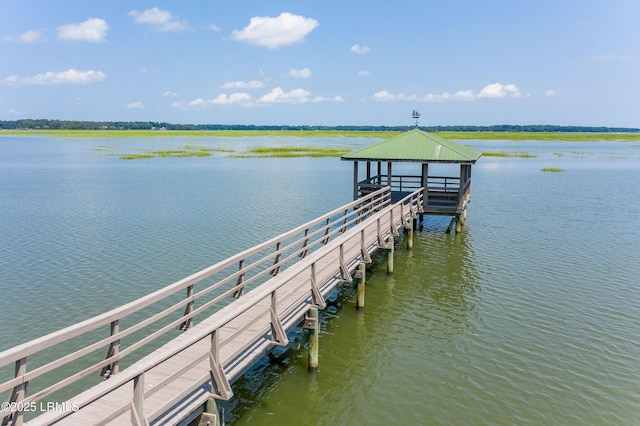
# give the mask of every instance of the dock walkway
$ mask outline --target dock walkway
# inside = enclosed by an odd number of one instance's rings
[[[311,307],[326,307],[325,299],[341,285],[349,282],[360,264],[371,262],[371,253],[380,248],[391,248],[393,238],[421,212],[422,187],[392,205],[390,187],[385,187],[285,233],[139,299],[108,312],[0,353],[0,396],[7,402],[0,413],[1,425],[96,424],[174,424],[193,417],[211,397],[227,400],[233,396],[232,384],[262,357],[277,346],[286,346],[289,342],[287,333],[302,323]]]

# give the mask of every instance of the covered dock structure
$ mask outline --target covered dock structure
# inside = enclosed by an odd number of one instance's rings
[[[393,200],[397,200],[417,189],[424,188],[421,214],[453,216],[456,224],[463,223],[466,216],[466,208],[470,200],[471,188],[471,166],[480,158],[481,153],[469,147],[454,143],[431,132],[426,132],[416,127],[406,132],[373,145],[350,153],[340,158],[345,161],[353,161],[354,166],[353,181],[353,198],[357,199],[386,186],[391,186]],[[430,165],[443,164],[453,165],[454,174],[449,169],[446,173],[430,174]],[[407,168],[404,164],[401,173],[394,173],[400,166],[394,168],[394,163],[411,163],[420,165],[417,171],[405,173]],[[360,162],[365,164],[364,169],[360,168]]]

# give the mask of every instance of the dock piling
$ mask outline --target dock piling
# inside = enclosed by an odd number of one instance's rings
[[[358,278],[357,290],[356,305],[356,309],[360,310],[364,309],[365,295],[366,273],[366,264],[363,262],[358,265],[358,269],[356,273],[356,277]]]
[[[393,261],[394,253],[394,240],[393,236],[389,236],[387,240],[387,274],[393,274],[394,265]]]
[[[219,420],[217,405],[214,398],[210,397],[205,404],[203,413],[201,414],[197,426],[218,426],[222,423]]]
[[[308,367],[309,371],[316,371],[318,367],[319,339],[319,312],[317,307],[313,306],[309,310],[304,324],[304,328],[308,329],[309,344],[308,361]]]
[[[407,249],[410,250],[413,248],[414,228],[414,221],[413,217],[408,219],[408,224],[406,228],[407,238]]]

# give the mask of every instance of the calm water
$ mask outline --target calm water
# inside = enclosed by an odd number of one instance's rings
[[[227,422],[235,424],[346,424],[607,424],[640,425],[640,209],[640,143],[576,143],[465,141],[479,150],[525,151],[538,155],[533,160],[483,157],[473,169],[473,194],[466,228],[460,235],[445,235],[446,218],[427,218],[424,230],[416,235],[414,251],[408,252],[397,242],[394,276],[385,275],[383,262],[368,273],[365,311],[355,312],[353,295],[347,290],[323,314],[319,373],[306,372],[306,352],[300,348],[282,365],[261,364],[233,386],[237,398],[224,405]],[[218,157],[123,161],[90,148],[108,145],[132,151],[144,146],[198,145],[217,146],[311,143],[294,139],[130,140],[67,140],[0,136],[0,350],[100,313],[174,281],[351,200],[352,164],[335,159],[241,159]],[[312,142],[328,145],[371,142],[333,139]],[[563,167],[564,173],[544,173],[540,168]]]

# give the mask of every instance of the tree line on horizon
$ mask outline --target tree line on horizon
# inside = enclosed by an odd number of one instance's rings
[[[367,126],[363,125],[339,126],[304,125],[300,126],[290,125],[262,125],[196,124],[175,124],[163,122],[123,122],[119,121],[111,122],[60,120],[38,119],[23,119],[12,121],[0,121],[0,130],[159,130],[208,130],[212,131],[229,130],[258,131],[262,130],[281,131],[377,131],[403,131],[415,126]],[[628,133],[640,132],[639,128],[592,126],[535,125],[491,125],[485,126],[463,125],[455,125],[451,126],[417,126],[422,130],[428,131],[471,132],[576,132],[599,133],[605,132]]]

